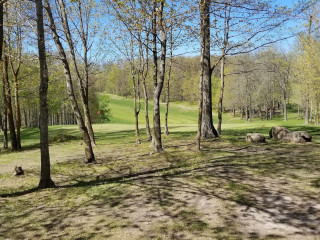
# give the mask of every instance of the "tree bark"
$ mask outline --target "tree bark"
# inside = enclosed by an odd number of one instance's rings
[[[157,46],[156,48],[157,42],[157,23],[156,19],[157,13],[157,1],[155,0],[153,2],[153,19],[152,24],[153,44],[153,48],[152,53],[153,51],[154,67],[154,77],[153,75],[154,83],[154,96],[153,101],[154,105],[153,110],[153,132],[152,145],[155,152],[162,152],[163,150],[162,146],[161,133],[160,110],[160,100],[161,92],[163,87],[165,75],[166,49],[167,38],[166,37],[166,33],[164,29],[164,24],[163,14],[164,2],[162,1],[160,2],[160,6],[158,10],[159,12],[159,26],[160,36],[161,50],[160,61],[159,78],[159,82],[157,75]]]
[[[287,121],[287,110],[286,99],[287,101],[286,97],[286,94],[287,93],[283,92],[283,107],[284,117],[284,121]]]
[[[202,76],[203,84],[203,104],[202,102],[201,137],[204,138],[211,138],[219,136],[217,132],[213,125],[212,112],[212,94],[211,77],[212,73],[210,59],[210,0],[199,0],[200,20],[200,27],[201,49],[201,60],[202,58],[201,67]]]
[[[140,56],[142,60],[142,82],[144,95],[145,103],[145,116],[146,126],[147,140],[150,141],[152,140],[152,137],[150,129],[149,114],[149,105],[148,107],[149,99],[148,92],[146,82],[147,77],[149,68],[149,58],[148,60],[149,52],[149,33],[147,33],[146,48],[145,47],[146,51],[144,55],[143,45],[139,34],[139,46]]]
[[[224,54],[226,53],[222,52],[223,56],[221,60],[221,73],[220,71],[221,77],[221,85],[219,101],[218,106],[218,122],[217,131],[220,135],[221,134],[222,116],[223,100],[224,88],[225,66],[225,59]]]
[[[305,124],[309,124],[309,118],[310,120],[309,114],[310,116],[309,109],[309,104],[307,104],[305,110]]]
[[[317,125],[318,127],[319,123],[319,102],[316,102],[315,107],[314,117],[314,121],[315,125]]]
[[[48,84],[49,79],[46,59],[45,44],[44,30],[43,19],[43,9],[42,0],[36,0],[37,23],[38,43],[39,60],[40,68],[40,85],[39,89],[40,111],[40,138],[41,160],[41,175],[39,184],[39,188],[46,188],[55,187],[55,185],[51,178],[50,169],[49,141],[48,140],[48,106],[47,102]]]
[[[6,55],[4,55],[3,60],[3,83],[5,87],[5,94],[6,102],[5,100],[7,110],[7,114],[9,126],[11,142],[11,149],[13,150],[17,150],[18,148],[16,135],[15,128],[13,113],[11,98],[11,94],[9,78],[8,71],[8,65],[9,57]]]
[[[173,35],[172,24],[171,22],[170,40],[170,59],[169,64],[168,77],[167,81],[166,96],[166,104],[165,121],[165,135],[169,135],[168,120],[169,109],[170,97],[170,84],[172,68],[173,54]]]
[[[17,139],[17,148],[20,149],[21,149],[21,136],[20,132],[21,128],[21,113],[19,97],[19,87],[18,78],[16,74],[13,74],[14,79],[15,91],[15,101],[16,119],[16,127],[17,131],[16,135]]]
[[[8,148],[8,144],[7,125],[7,111],[6,104],[5,89],[4,78],[3,80],[3,91],[4,109],[4,113],[2,125],[2,129],[4,134],[4,139],[3,137],[4,142],[3,143],[3,148],[6,149]],[[3,46],[3,9],[3,3],[0,3],[0,62],[2,58]]]
[[[3,140],[3,147],[4,149],[8,149],[8,141],[7,124],[7,109],[8,108],[4,107],[4,113],[2,121],[2,125],[3,137],[4,135]],[[4,85],[3,88],[3,96],[5,96],[4,91]],[[4,98],[5,100],[5,97]]]

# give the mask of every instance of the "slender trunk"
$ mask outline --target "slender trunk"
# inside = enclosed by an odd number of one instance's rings
[[[206,138],[211,138],[219,136],[217,132],[213,125],[212,112],[212,97],[211,76],[212,74],[210,60],[210,0],[199,0],[200,20],[200,28],[201,48],[201,56],[202,62],[201,62],[203,86],[203,101],[202,106],[201,133],[201,137]]]
[[[135,122],[135,129],[136,143],[139,144],[141,143],[139,137],[140,134],[139,129],[139,115],[141,107],[140,100],[140,76],[142,67],[141,58],[139,58],[139,69],[137,72],[136,69],[134,55],[133,37],[134,36],[130,35],[130,60],[129,58],[131,76],[132,80],[133,88],[133,93],[134,97],[133,102],[133,106]]]
[[[25,109],[23,109],[24,119],[24,126],[27,127],[28,127],[27,113]]]
[[[310,104],[310,109],[309,107],[310,111],[309,118],[310,116],[310,118],[309,122],[312,123],[313,119],[313,102],[311,99]]]
[[[246,106],[245,111],[246,121],[249,121],[249,110],[248,106]]]
[[[63,30],[65,34],[69,48],[74,68],[78,81],[78,82],[80,97],[83,106],[84,114],[84,121],[90,140],[92,143],[89,145],[95,145],[94,134],[93,128],[92,127],[89,108],[88,103],[88,77],[84,82],[79,71],[77,62],[75,54],[74,44],[72,39],[70,30],[69,25],[66,7],[65,6],[64,0],[59,0],[59,5],[61,13],[61,17],[63,21]]]
[[[6,55],[4,55],[3,60],[3,79],[5,88],[5,92],[6,104],[8,121],[9,125],[11,145],[11,149],[13,150],[17,150],[18,148],[16,135],[15,128],[13,113],[11,98],[11,94],[9,78],[8,71],[8,65],[9,57]]]
[[[236,110],[233,106],[232,110],[233,114],[233,117],[237,116],[236,115]]]
[[[260,120],[262,120],[262,117],[261,106],[258,107],[259,115]]]
[[[168,74],[166,94],[166,105],[165,122],[165,134],[168,135],[169,135],[168,122],[169,106],[170,100],[170,84],[172,68],[173,54],[173,37],[172,24],[171,22],[170,40],[170,58]]]
[[[3,147],[4,149],[8,149],[8,140],[7,125],[7,109],[8,108],[4,107],[4,115],[2,121],[3,119],[2,123],[3,139]]]
[[[148,140],[149,141],[153,140],[152,139],[150,128],[149,117],[149,107],[148,105],[149,101],[147,89],[145,80],[144,79],[143,86],[145,102],[145,113],[146,125],[146,129]]]
[[[85,144],[85,155],[86,163],[95,163],[95,159],[91,142],[90,136],[87,128],[82,117],[77,101],[74,93],[71,72],[67,58],[62,44],[56,29],[50,5],[48,0],[44,0],[46,12],[47,12],[48,18],[50,24],[50,28],[53,34],[55,43],[59,52],[59,55],[64,68],[64,70],[66,81],[68,95],[71,106],[76,119],[77,124],[82,134],[83,139]],[[72,115],[71,122],[74,123],[74,118]]]
[[[132,74],[133,87],[134,93],[134,109],[135,125],[135,134],[137,138],[137,142],[140,141],[138,137],[140,135],[139,128],[139,119],[140,107],[137,106],[137,91],[138,91],[135,78],[135,74],[134,72],[130,73]]]
[[[217,130],[220,135],[221,133],[222,118],[223,98],[224,94],[225,76],[225,66],[226,50],[229,40],[229,26],[230,18],[231,6],[226,5],[225,3],[224,16],[224,31],[223,46],[221,56],[222,54],[221,63],[221,69],[220,73],[221,77],[221,85],[219,101],[218,108],[218,123]]]
[[[94,146],[96,145],[95,140],[94,131],[92,126],[92,122],[90,114],[89,103],[88,98],[89,97],[85,96],[85,103],[83,104],[84,114],[85,125],[88,130],[88,133],[91,141]]]
[[[160,110],[160,100],[161,92],[163,87],[165,75],[166,48],[167,39],[163,24],[164,24],[163,13],[164,2],[162,1],[160,2],[159,15],[159,27],[160,35],[161,49],[160,62],[159,77],[159,81],[157,81],[157,52],[156,48],[157,32],[157,23],[156,19],[157,11],[157,4],[155,0],[153,2],[153,22],[152,26],[153,38],[153,45],[154,67],[154,97],[153,101],[154,105],[153,112],[153,136],[152,140],[153,144],[152,144],[155,152],[162,152],[163,150],[162,146],[161,133]]]
[[[314,117],[314,121],[315,125],[319,125],[319,104],[320,103],[316,102],[315,107]]]
[[[222,115],[223,102],[224,86],[225,68],[225,59],[224,55],[225,53],[223,51],[223,56],[221,60],[221,73],[220,71],[221,77],[221,85],[219,101],[218,106],[218,123],[217,130],[220,135],[221,133]]]
[[[168,122],[169,107],[170,99],[170,81],[171,77],[172,63],[172,50],[170,54],[170,59],[169,70],[167,84],[166,101],[166,105],[165,122],[165,135],[169,135]]]
[[[283,96],[283,109],[284,117],[284,121],[287,121],[287,110],[286,99],[287,101],[286,97],[286,93],[284,91]]]
[[[55,187],[55,183],[51,180],[50,169],[50,157],[49,152],[48,129],[48,106],[47,102],[48,84],[49,79],[47,65],[46,61],[45,44],[44,32],[43,19],[43,12],[42,0],[36,0],[37,22],[38,44],[39,57],[40,69],[40,85],[39,89],[40,111],[40,138],[41,160],[41,176],[39,184],[39,188],[44,188]]]
[[[146,52],[144,54],[143,46],[140,33],[138,36],[139,36],[139,47],[140,57],[142,60],[142,82],[144,95],[145,103],[145,116],[146,126],[147,140],[150,141],[152,140],[152,137],[150,129],[149,116],[149,105],[148,107],[149,99],[148,92],[146,82],[147,77],[149,68],[149,45],[148,47],[149,41],[149,33],[147,33],[146,42],[147,45],[145,49]]]
[[[4,114],[3,119],[2,128],[4,135],[3,141],[4,140],[3,144],[3,148],[6,149],[8,148],[8,144],[7,125],[7,113],[5,91],[5,87],[4,78],[3,81],[3,91],[4,109]],[[1,3],[0,6],[0,60],[2,59],[3,45],[3,9],[3,3]]]
[[[17,138],[17,148],[20,149],[21,149],[21,139],[20,135],[21,123],[21,112],[19,98],[19,86],[18,79],[17,75],[13,74],[14,79],[15,91],[15,100],[16,120]]]
[[[199,108],[198,121],[198,125],[197,142],[197,150],[200,151],[201,149],[201,135],[202,119],[203,101],[203,77],[204,69],[203,64],[202,64],[204,60],[203,57],[204,56],[203,51],[203,47],[202,49],[200,63],[201,61],[201,72],[199,84]]]
[[[305,110],[305,124],[309,124],[309,106],[307,103]]]

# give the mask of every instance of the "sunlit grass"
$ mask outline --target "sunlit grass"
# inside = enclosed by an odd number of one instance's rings
[[[23,150],[18,152],[0,151],[0,239],[174,239],[227,239],[242,239],[242,233],[250,237],[251,232],[245,232],[246,222],[241,222],[240,214],[250,214],[251,209],[258,209],[262,212],[280,212],[284,209],[289,212],[274,216],[275,224],[284,220],[290,225],[309,233],[317,227],[318,212],[312,208],[320,197],[319,185],[320,153],[319,147],[320,137],[319,127],[303,125],[303,120],[296,118],[297,113],[289,112],[289,121],[283,122],[281,115],[270,121],[254,119],[251,123],[225,114],[221,138],[203,141],[201,154],[196,149],[195,139],[197,128],[197,107],[183,103],[171,104],[169,119],[169,136],[162,137],[165,153],[153,153],[145,133],[142,111],[141,113],[141,136],[142,144],[136,145],[131,100],[112,96],[110,100],[113,116],[110,123],[94,124],[97,145],[94,150],[98,164],[84,165],[84,146],[77,126],[53,126],[49,127],[50,139],[51,175],[58,188],[40,191],[36,189],[39,181],[40,165],[39,140],[39,130],[35,128],[22,128]],[[280,143],[269,139],[268,132],[273,125],[287,126],[290,130],[305,130],[313,134],[313,142],[304,145]],[[258,132],[267,136],[267,144],[252,144],[245,141],[245,135],[250,132]],[[15,165],[22,166],[25,171],[25,176],[15,177],[11,175]],[[305,218],[309,221],[300,221]]]

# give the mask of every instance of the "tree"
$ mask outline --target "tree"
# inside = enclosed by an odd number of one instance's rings
[[[85,155],[86,163],[95,163],[95,159],[91,142],[90,136],[86,127],[81,113],[77,102],[73,88],[73,84],[71,72],[69,62],[62,43],[58,34],[57,30],[53,16],[50,5],[49,0],[44,0],[45,8],[48,16],[49,24],[56,46],[59,52],[59,56],[65,71],[65,75],[68,94],[72,109],[77,121],[78,126],[82,134],[83,139],[85,143]],[[59,3],[63,4],[63,0]]]
[[[3,80],[3,84],[5,91],[4,90],[5,98],[5,102],[6,112],[9,124],[11,147],[12,150],[18,150],[17,138],[16,136],[14,120],[14,115],[12,106],[11,95],[11,88],[9,78],[8,67],[9,61],[9,57],[7,53],[5,53],[3,59],[2,64]]]
[[[200,89],[200,99],[202,99],[202,103],[200,103],[199,117],[201,114],[201,127],[198,128],[198,134],[203,138],[208,138],[217,137],[218,133],[214,127],[212,117],[212,87],[211,78],[213,70],[217,65],[218,61],[212,66],[211,65],[210,42],[210,0],[199,0],[200,26],[201,50],[201,66]]]
[[[161,135],[160,110],[160,98],[162,89],[164,84],[166,63],[166,52],[167,36],[165,24],[164,19],[164,1],[159,2],[159,8],[157,1],[153,0],[152,17],[152,41],[153,49],[152,49],[154,72],[153,73],[154,90],[153,97],[153,132],[152,145],[155,152],[163,152],[162,144]],[[157,43],[157,39],[159,39],[161,48],[160,55],[160,64],[159,75],[158,72],[158,62]]]
[[[20,89],[19,88],[19,77],[21,64],[22,54],[22,47],[23,37],[22,30],[23,32],[22,25],[23,20],[20,13],[18,16],[15,16],[15,20],[13,22],[12,17],[13,13],[12,9],[14,8],[14,14],[17,15],[17,12],[22,13],[21,7],[22,8],[20,1],[13,4],[8,11],[7,15],[10,22],[7,27],[8,31],[8,38],[7,36],[8,41],[9,61],[14,82],[14,91],[15,109],[16,131],[17,145],[17,149],[21,149],[21,138],[20,134],[21,124],[21,112],[19,94]],[[15,23],[11,27],[11,22]]]
[[[39,184],[39,188],[46,188],[55,187],[55,183],[52,181],[50,171],[50,156],[49,152],[48,129],[48,110],[47,97],[48,83],[49,79],[46,59],[45,42],[44,30],[43,15],[43,9],[42,0],[36,0],[37,25],[38,41],[39,62],[40,66],[40,85],[39,89],[40,115],[40,138],[41,160],[41,176]]]

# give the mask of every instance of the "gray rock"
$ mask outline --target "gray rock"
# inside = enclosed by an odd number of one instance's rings
[[[246,141],[254,143],[265,143],[266,141],[265,136],[259,133],[248,133],[246,137]]]
[[[312,141],[312,137],[308,132],[304,131],[294,131],[296,132],[292,132],[285,135],[282,139],[283,142],[299,143],[303,143],[310,142]]]
[[[289,133],[291,132],[286,128],[284,127],[274,126],[274,128],[273,126],[269,132],[270,139],[271,138],[273,138],[277,140],[281,140]]]

